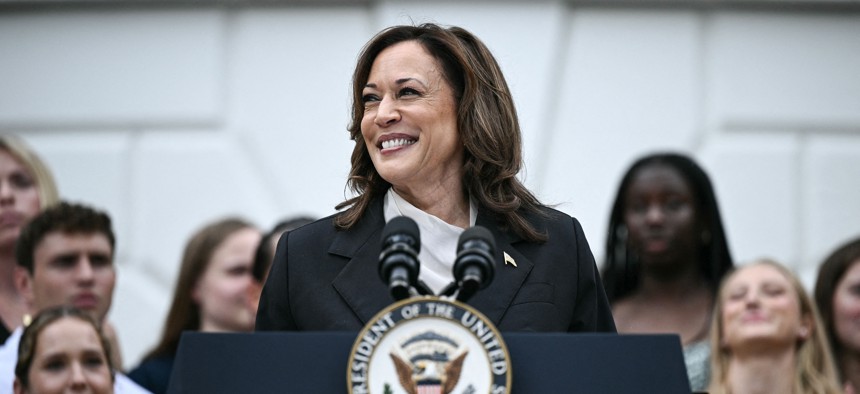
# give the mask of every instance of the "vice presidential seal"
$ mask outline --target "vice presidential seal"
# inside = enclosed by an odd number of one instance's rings
[[[483,314],[463,303],[431,297],[422,297],[400,301],[379,312],[361,331],[353,346],[347,368],[348,393],[355,394],[510,394],[511,371],[508,351],[497,329]]]

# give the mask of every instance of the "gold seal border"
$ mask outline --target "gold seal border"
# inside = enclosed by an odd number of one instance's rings
[[[381,310],[370,319],[359,332],[354,343],[347,361],[346,372],[346,382],[348,394],[353,394],[351,374],[351,366],[355,358],[356,352],[365,334],[370,330],[374,323],[380,320],[382,316],[409,304],[427,302],[436,302],[447,303],[459,308],[464,309],[480,319],[494,334],[498,340],[499,348],[504,352],[507,365],[505,394],[511,394],[512,374],[512,364],[510,354],[506,344],[500,332],[495,325],[482,313],[476,309],[464,303],[454,300],[448,300],[433,296],[419,296],[398,301]],[[412,321],[413,319],[400,319],[378,340],[381,341],[390,331],[399,326],[404,322]],[[427,315],[419,315],[418,317],[436,318],[445,320],[454,321],[443,317]],[[466,330],[482,343],[483,343],[477,335],[470,330]],[[370,374],[368,362],[367,378],[369,378]],[[371,356],[375,355],[376,349],[374,345],[374,350]],[[368,384],[368,392],[370,392],[370,388]],[[454,322],[461,324],[459,321]]]

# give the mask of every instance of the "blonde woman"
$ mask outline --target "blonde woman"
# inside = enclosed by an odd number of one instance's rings
[[[59,199],[56,185],[49,169],[29,146],[13,135],[0,135],[0,343],[5,342],[12,330],[21,325],[23,317],[28,309],[26,304],[15,285],[15,273],[17,266],[15,259],[15,245],[23,226],[44,209],[57,203]]]
[[[711,331],[712,361],[712,380],[708,391],[713,394],[728,393],[734,394],[763,393],[827,394],[841,393],[825,332],[815,305],[795,275],[777,262],[761,259],[740,268],[728,275],[719,290]]]

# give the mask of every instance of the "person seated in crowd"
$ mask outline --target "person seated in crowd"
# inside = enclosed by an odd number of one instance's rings
[[[186,244],[172,301],[159,342],[129,374],[132,379],[155,394],[166,393],[180,338],[183,331],[222,332],[253,332],[256,309],[256,304],[248,299],[258,299],[261,286],[251,275],[254,253],[261,240],[261,232],[254,226],[241,218],[226,218],[206,225],[196,232]]]
[[[31,307],[31,313],[36,314],[50,307],[61,305],[71,305],[81,309],[92,316],[103,327],[111,305],[116,279],[116,272],[113,262],[116,241],[110,218],[107,214],[84,205],[62,202],[43,211],[25,226],[16,245],[16,261],[22,269],[17,279],[19,288]],[[24,328],[18,326],[0,350],[0,394],[12,392],[15,366],[17,362],[19,342]],[[120,373],[116,373],[115,392],[124,394],[148,392]],[[112,344],[112,365],[119,366],[115,333],[106,333]]]
[[[726,277],[718,293],[711,330],[711,345],[713,349],[711,357],[712,380],[708,390],[711,394],[780,393],[803,394],[807,393],[828,394],[841,392],[836,375],[836,371],[827,342],[826,333],[814,303],[795,275],[783,266],[771,260],[761,259],[739,268]]]
[[[28,309],[24,298],[19,292],[15,283],[15,272],[18,268],[15,259],[15,246],[23,226],[42,210],[57,203],[59,199],[57,188],[50,170],[30,147],[13,135],[0,135],[0,343],[5,342],[12,330],[21,324]]]
[[[706,172],[688,156],[676,153],[655,153],[635,160],[623,177],[611,210],[602,276],[619,333],[677,333],[681,339],[688,376],[693,391],[702,391],[709,382],[709,356],[708,333],[712,309],[717,288],[724,275],[733,265],[714,190]]]
[[[815,300],[821,314],[840,376],[846,393],[852,394],[860,392],[860,237],[843,244],[831,253],[820,266],[815,287]]]
[[[278,241],[283,233],[297,228],[316,220],[309,217],[300,216],[283,220],[277,223],[268,233],[264,234],[255,253],[252,273],[259,283],[265,283],[274,256]]]
[[[14,394],[86,393],[99,394],[114,393],[114,366],[109,356],[110,344],[103,334],[98,324],[89,313],[68,305],[62,305],[41,310],[23,332],[18,350],[18,359],[15,369]]]

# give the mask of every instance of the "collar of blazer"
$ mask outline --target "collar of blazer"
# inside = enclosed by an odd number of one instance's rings
[[[349,231],[337,232],[329,249],[329,253],[350,259],[331,284],[364,325],[369,321],[381,310],[394,302],[378,274],[378,260],[381,249],[381,233],[385,224],[382,206],[383,202],[382,198],[377,198],[370,204],[363,219]],[[494,280],[487,288],[478,292],[468,303],[488,317],[494,324],[498,325],[532,268],[534,264],[513,246],[522,241],[513,233],[500,231],[497,225],[479,208],[476,225],[484,226],[494,235],[496,242]],[[516,266],[504,263],[503,253],[507,252],[516,262]]]

